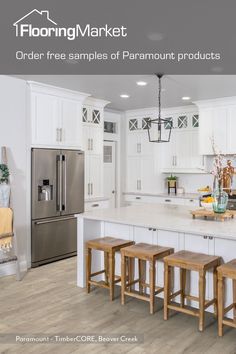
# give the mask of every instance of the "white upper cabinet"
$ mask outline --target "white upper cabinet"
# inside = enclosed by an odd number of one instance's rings
[[[44,95],[39,93],[35,94],[33,93],[31,96],[31,113],[32,121],[31,119],[32,135],[32,144],[41,145],[47,145],[49,146],[58,144],[60,140],[60,134],[59,127],[62,125],[59,119],[60,113],[59,115],[60,106],[59,99],[56,97]]]
[[[32,133],[31,140],[31,145],[37,147],[68,148],[82,148],[82,102],[89,96],[86,94],[33,82],[29,82],[29,92],[31,107],[30,113],[31,129]]]
[[[161,144],[162,172],[169,173],[204,173],[204,164],[205,160],[203,156],[199,154],[199,116],[196,107],[183,107],[172,111],[174,112],[168,112],[172,109],[168,109],[168,111],[164,116],[165,119],[170,119],[173,123],[173,127],[171,135],[170,142]],[[167,122],[166,129],[169,128]]]
[[[210,100],[199,101],[195,102],[199,109],[199,115],[200,119],[199,126],[199,153],[206,155],[213,155],[212,140],[213,140],[217,150],[224,154],[235,154],[236,152],[235,132],[236,124],[235,113],[236,115],[236,97],[227,97],[225,98]]]
[[[85,152],[85,199],[88,200],[99,197],[103,197],[103,135],[104,113],[104,107],[110,102],[93,98],[87,98],[83,105],[81,109],[82,115],[81,120],[82,124],[83,140],[83,149]]]

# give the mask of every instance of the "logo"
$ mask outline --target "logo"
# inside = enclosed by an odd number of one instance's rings
[[[12,25],[15,27],[15,33],[16,37],[34,37],[32,38],[42,37],[53,38],[58,37],[65,38],[69,40],[75,40],[76,38],[87,37],[109,38],[110,37],[114,38],[121,37],[127,37],[127,28],[123,26],[117,27],[112,27],[107,24],[100,27],[94,27],[89,24],[83,25],[77,24],[71,27],[61,27],[54,21],[51,18],[48,10],[40,10],[34,9],[21,18]]]

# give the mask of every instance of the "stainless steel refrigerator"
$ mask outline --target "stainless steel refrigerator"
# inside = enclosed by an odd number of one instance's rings
[[[75,214],[84,212],[84,154],[82,151],[68,150],[44,149],[36,149],[35,147],[32,151],[32,207],[31,211],[32,215],[31,240],[31,259],[32,267],[34,267],[57,260],[76,255],[77,245],[77,224]]]

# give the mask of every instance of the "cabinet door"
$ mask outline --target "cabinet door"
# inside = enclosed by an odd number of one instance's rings
[[[149,142],[149,139],[147,130],[145,130],[139,135],[139,139],[138,143],[140,143],[140,148],[138,145],[138,150],[142,156],[153,156],[154,152],[155,143]]]
[[[213,127],[213,136],[214,140],[217,150],[221,152],[222,153],[227,153],[227,121],[228,111],[227,107],[216,107],[218,108],[214,108]]]
[[[61,126],[60,122],[59,99],[55,97],[50,95],[40,94],[32,94],[31,98],[32,100],[31,104],[32,126],[32,145],[60,146],[60,130]]]
[[[140,134],[136,132],[132,132],[127,135],[127,155],[130,156],[140,156],[141,154],[141,143]]]
[[[204,170],[205,166],[205,158],[204,156],[199,154],[199,134],[198,130],[194,130],[190,132],[189,131],[190,135],[191,146],[190,144],[191,149],[191,153],[190,164],[188,168],[192,168],[196,170],[199,169],[199,171],[202,170]]]
[[[211,139],[213,135],[213,109],[211,108],[200,108],[199,113],[199,153],[202,155],[212,155],[213,153]]]
[[[157,191],[157,179],[155,175],[155,165],[153,156],[142,156],[140,159],[140,168],[141,182],[139,183],[139,187],[142,192],[148,192],[152,193],[156,191]]]
[[[154,237],[154,244],[158,244],[159,246],[170,247],[174,248],[174,249],[176,253],[179,249],[179,245],[180,243],[179,238],[179,234],[175,232],[160,230],[159,229],[156,233],[156,242]],[[157,265],[157,272],[156,281],[158,285],[159,286],[163,287],[164,285],[164,265],[163,261],[159,261]],[[175,275],[174,278],[175,279],[173,283],[174,289],[175,291],[179,290],[179,277],[178,273],[179,273],[178,269],[175,269],[174,272]],[[163,293],[161,293],[159,297],[163,297]]]
[[[89,153],[90,151],[90,127],[86,125],[83,124],[82,131],[82,138],[83,144],[82,142],[82,147],[85,152],[85,153]]]
[[[235,137],[236,125],[236,106],[231,106],[233,107],[228,108],[228,124],[227,128],[228,134],[228,145],[227,150],[229,154],[236,154],[236,141]]]
[[[103,153],[103,132],[102,128],[98,127],[92,127],[91,125],[89,133],[90,143],[90,153],[93,154],[98,154],[102,155]]]
[[[61,109],[62,115],[61,113],[62,123],[62,144],[67,146],[70,147],[74,147],[81,148],[82,146],[82,133],[81,110],[81,104],[73,100],[63,99],[61,103]]]
[[[90,157],[86,151],[85,152],[85,159],[84,161],[85,165],[84,172],[85,170],[84,183],[84,187],[85,199],[91,198],[90,197],[90,193],[91,189],[90,184]]]
[[[135,156],[129,156],[127,159],[127,165],[126,184],[126,190],[130,192],[134,192],[138,191],[140,192],[141,183],[140,164],[140,158]]]
[[[176,134],[175,159],[174,164],[176,169],[187,169],[191,167],[191,150],[192,144],[191,139],[191,135],[189,131],[181,130],[179,130],[174,133]]]
[[[230,261],[231,260],[236,258],[236,240],[231,240],[216,238],[214,239],[215,247],[215,255],[220,256],[223,258],[223,262],[225,263]],[[232,285],[232,281],[228,279],[225,282],[225,306],[226,306],[230,305],[233,301]],[[226,316],[232,319],[233,315],[232,311],[231,310]]]
[[[90,168],[89,172],[90,176],[90,184],[91,182],[90,189],[90,197],[94,198],[97,197],[101,197],[103,194],[103,160],[102,155],[91,155],[89,156],[90,162]]]
[[[170,142],[165,143],[161,144],[161,149],[162,163],[162,167],[164,171],[171,171],[175,168],[175,164],[176,146],[176,130],[173,130],[171,134]]]

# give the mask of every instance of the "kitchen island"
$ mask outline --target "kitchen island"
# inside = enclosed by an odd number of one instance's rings
[[[225,222],[210,220],[193,219],[190,213],[190,208],[185,206],[151,204],[143,204],[111,209],[106,209],[89,212],[78,215],[78,227],[77,250],[78,259],[77,264],[77,286],[81,287],[85,287],[85,244],[88,240],[99,237],[110,236],[131,240],[138,242],[143,242],[165,246],[173,247],[176,251],[185,250],[213,255],[221,256],[224,262],[228,261],[236,257],[236,220],[232,219]],[[198,275],[193,272],[189,278],[187,286],[193,296],[198,296]],[[93,252],[93,260],[94,270],[102,269],[103,265],[103,255],[98,252]],[[213,278],[210,272],[207,274],[206,293],[206,297],[210,299],[213,297]],[[158,285],[163,286],[163,262],[158,263],[157,276]],[[227,305],[232,299],[231,283],[227,281],[226,288],[226,293]],[[175,270],[174,290],[179,290],[179,277],[178,270]],[[120,274],[120,259],[118,254],[116,260],[116,274]],[[191,302],[192,307],[197,304]],[[148,269],[147,271],[147,281],[148,279]],[[212,307],[207,310],[212,311]],[[229,317],[233,314],[229,312]],[[162,293],[158,296],[162,297]]]

